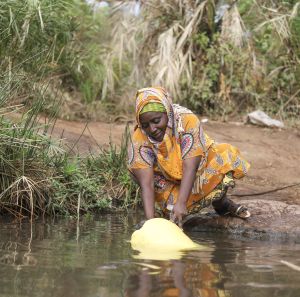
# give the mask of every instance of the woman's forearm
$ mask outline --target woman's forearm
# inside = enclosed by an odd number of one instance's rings
[[[141,193],[146,219],[150,219],[154,217],[154,203],[155,199],[154,190],[154,185],[153,168],[148,168],[144,169],[136,169],[132,170],[132,173],[141,188]]]
[[[190,194],[192,190],[193,185],[196,177],[196,172],[194,171],[189,170],[189,171],[185,173],[182,179],[180,186],[179,194],[178,199],[179,203],[186,203]]]
[[[154,217],[154,188],[150,186],[142,186],[141,189],[142,193],[142,197],[144,209],[146,219],[150,219]]]

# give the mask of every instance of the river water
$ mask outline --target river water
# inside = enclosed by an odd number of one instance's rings
[[[286,296],[300,297],[300,272],[293,267],[286,265],[286,262],[300,266],[300,245],[238,239],[219,234],[194,233],[188,235],[195,241],[204,246],[202,250],[188,252],[172,260],[145,259],[138,253],[132,250],[128,241],[134,230],[133,226],[141,219],[136,215],[105,215],[94,218],[82,218],[79,223],[74,219],[61,219],[33,222],[0,222],[0,297],[25,296],[103,297],[126,296],[180,296],[223,297],[236,296],[241,297]]]

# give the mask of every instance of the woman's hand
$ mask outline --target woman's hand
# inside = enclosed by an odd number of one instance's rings
[[[201,156],[198,156],[184,160],[183,161],[183,175],[180,186],[178,198],[174,206],[173,211],[170,218],[173,222],[177,223],[179,227],[182,227],[182,222],[183,216],[187,214],[187,209],[186,204],[188,200],[190,194],[196,177],[196,173],[201,159]]]
[[[172,213],[171,211],[171,215],[170,219],[175,223],[177,223],[180,228],[182,228],[182,220],[183,218],[187,213],[186,203],[185,203],[178,201],[174,206]]]

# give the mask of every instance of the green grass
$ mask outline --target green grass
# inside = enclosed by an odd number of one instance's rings
[[[51,139],[43,132],[47,131],[47,126],[38,126],[34,114],[29,114],[18,124],[11,122],[2,117],[0,121],[0,213],[8,213],[18,217],[35,217],[43,215],[77,215],[85,213],[92,213],[102,211],[124,210],[136,205],[136,187],[133,183],[127,170],[126,163],[128,131],[125,131],[124,138],[121,147],[118,148],[112,145],[107,149],[100,149],[98,154],[82,157],[68,153],[59,141]]]
[[[77,157],[63,160],[60,174],[56,177],[52,179],[55,187],[51,209],[53,213],[61,212],[64,208],[68,214],[76,214],[78,210],[78,204],[80,204],[80,212],[92,212],[104,210],[124,210],[133,207],[137,204],[136,196],[137,188],[130,177],[127,168],[127,149],[128,133],[126,129],[121,146],[118,148],[111,144],[109,148],[105,149],[101,148],[98,154],[90,155],[84,158]]]
[[[102,90],[106,77],[102,59],[108,34],[105,11],[94,12],[82,0],[55,0],[33,1],[5,0],[0,2],[0,68],[1,72],[0,79],[0,214],[8,213],[18,217],[32,217],[44,215],[75,215],[106,210],[126,209],[134,203],[136,188],[129,177],[126,166],[127,135],[120,149],[113,146],[106,150],[99,148],[99,154],[85,157],[77,156],[66,150],[62,142],[50,137],[52,126],[64,103],[65,93],[69,93],[68,97],[75,93],[87,104],[103,97]],[[42,125],[39,119],[41,113],[46,111],[48,116],[46,122]],[[13,112],[22,117],[18,120],[14,120]]]
[[[109,34],[107,18],[107,13],[103,10],[95,12],[82,0],[51,0],[35,1],[3,0],[0,4],[0,64],[1,76],[7,80],[12,86],[16,80],[24,85],[12,99],[16,100],[20,97],[28,101],[26,80],[19,78],[28,76],[36,81],[43,78],[43,84],[47,83],[67,94],[87,104],[102,98],[102,91],[106,78],[106,70],[104,66],[104,55],[107,50],[107,41]],[[55,93],[47,99],[55,100]]]

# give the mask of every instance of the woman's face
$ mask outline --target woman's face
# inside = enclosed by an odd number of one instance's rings
[[[140,115],[140,120],[141,128],[144,130],[146,134],[154,140],[160,142],[163,140],[166,130],[168,122],[168,117],[166,112],[147,112]]]

